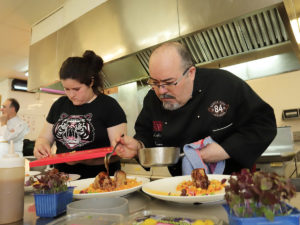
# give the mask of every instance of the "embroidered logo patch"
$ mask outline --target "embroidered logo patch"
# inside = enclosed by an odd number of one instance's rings
[[[162,121],[153,121],[153,131],[158,132],[162,132],[163,126],[162,125]]]
[[[221,117],[225,115],[229,107],[229,104],[227,104],[222,101],[215,101],[209,106],[208,110],[213,116],[217,117]]]

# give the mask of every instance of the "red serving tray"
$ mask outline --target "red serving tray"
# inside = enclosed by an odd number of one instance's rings
[[[73,152],[56,154],[49,157],[43,158],[30,162],[29,161],[29,166],[32,167],[42,166],[46,165],[62,163],[67,162],[77,161],[95,158],[98,158],[105,157],[105,155],[113,150],[113,147],[103,147],[105,148],[100,148],[88,150],[79,151]],[[112,154],[116,156],[116,153]]]

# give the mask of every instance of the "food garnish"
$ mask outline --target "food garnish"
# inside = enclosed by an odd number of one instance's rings
[[[274,216],[283,215],[288,215],[292,211],[288,209],[285,202],[295,196],[296,192],[295,186],[291,183],[289,179],[282,177],[275,173],[270,173],[259,171],[252,173],[247,169],[242,169],[240,173],[233,174],[228,181],[229,185],[225,187],[225,198],[230,208],[232,213],[239,217],[252,217],[263,216],[272,221]]]
[[[131,224],[136,225],[214,225],[215,223],[213,220],[209,219],[195,219],[179,217],[174,217],[159,215],[146,215],[148,216],[144,216],[136,218],[134,222]]]
[[[35,193],[44,194],[52,193],[56,193],[68,190],[67,183],[69,179],[69,175],[65,173],[61,172],[60,173],[56,168],[50,170],[42,172],[41,174],[29,177],[30,178],[26,181],[25,186],[32,186],[34,190]]]

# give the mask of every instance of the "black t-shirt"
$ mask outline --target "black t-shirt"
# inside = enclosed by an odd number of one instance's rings
[[[115,126],[126,122],[126,115],[116,100],[109,96],[101,94],[93,101],[76,107],[66,96],[61,97],[53,104],[47,117],[47,121],[51,124],[53,124],[53,135],[54,135],[57,147],[57,153],[61,153],[91,149],[111,146],[107,131],[107,128]],[[100,171],[105,170],[104,166],[89,166],[82,164],[77,164],[73,166],[70,166],[66,164],[56,164],[55,167],[64,172],[81,174],[82,178],[91,177],[95,177]],[[119,162],[115,164],[118,169],[120,167]],[[113,173],[115,169],[111,168],[111,173]]]

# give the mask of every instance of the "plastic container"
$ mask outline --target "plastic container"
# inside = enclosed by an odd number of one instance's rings
[[[92,225],[96,224],[115,225],[123,225],[124,223],[124,218],[122,215],[114,214],[110,214],[94,213],[80,212],[82,213],[77,213],[68,215],[55,220],[47,224],[50,225],[60,225],[64,224],[65,225],[75,225],[73,224],[80,225]]]
[[[73,194],[73,187],[68,187],[68,191],[56,193],[54,194],[34,194],[36,213],[36,215],[40,217],[54,217],[61,214],[66,211],[66,208],[69,203],[72,202]]]
[[[11,141],[9,152],[0,157],[0,224],[10,223],[18,221],[22,219],[24,214],[24,188],[25,166],[24,168],[25,163],[24,158],[19,157],[19,155],[14,152],[14,147]],[[0,146],[0,151],[2,151],[3,146]]]
[[[134,214],[129,217],[128,224],[133,225],[138,225],[143,224],[143,222],[151,224],[152,220],[154,223],[155,221],[160,222],[166,224],[174,224],[175,221],[177,225],[178,224],[183,224],[187,225],[195,223],[200,224],[206,224],[223,225],[223,221],[217,218],[217,217],[201,215],[201,213],[199,210],[199,215],[195,216],[187,216],[183,214],[180,214],[176,213],[176,215],[168,211],[169,212],[165,211],[146,210],[142,211],[141,211]],[[211,221],[210,222],[209,224],[207,220]]]
[[[9,149],[9,145],[8,141],[7,141],[2,137],[4,136],[0,136],[0,157],[2,157],[6,154],[8,153]]]
[[[272,224],[281,225],[299,225],[300,217],[300,212],[298,209],[294,208],[289,205],[287,205],[289,209],[293,209],[290,215],[282,216],[276,216],[274,217],[274,221],[270,221],[264,217],[258,217],[244,218],[238,217],[230,213],[230,209],[228,205],[224,204],[223,206],[227,212],[229,224],[232,225],[254,225],[252,224],[261,225],[274,225]]]
[[[67,214],[71,214],[83,212],[101,213],[112,214],[120,214],[124,216],[125,217],[127,217],[129,213],[128,201],[126,198],[120,197],[110,197],[106,198],[93,198],[81,200],[70,203],[67,207]]]

